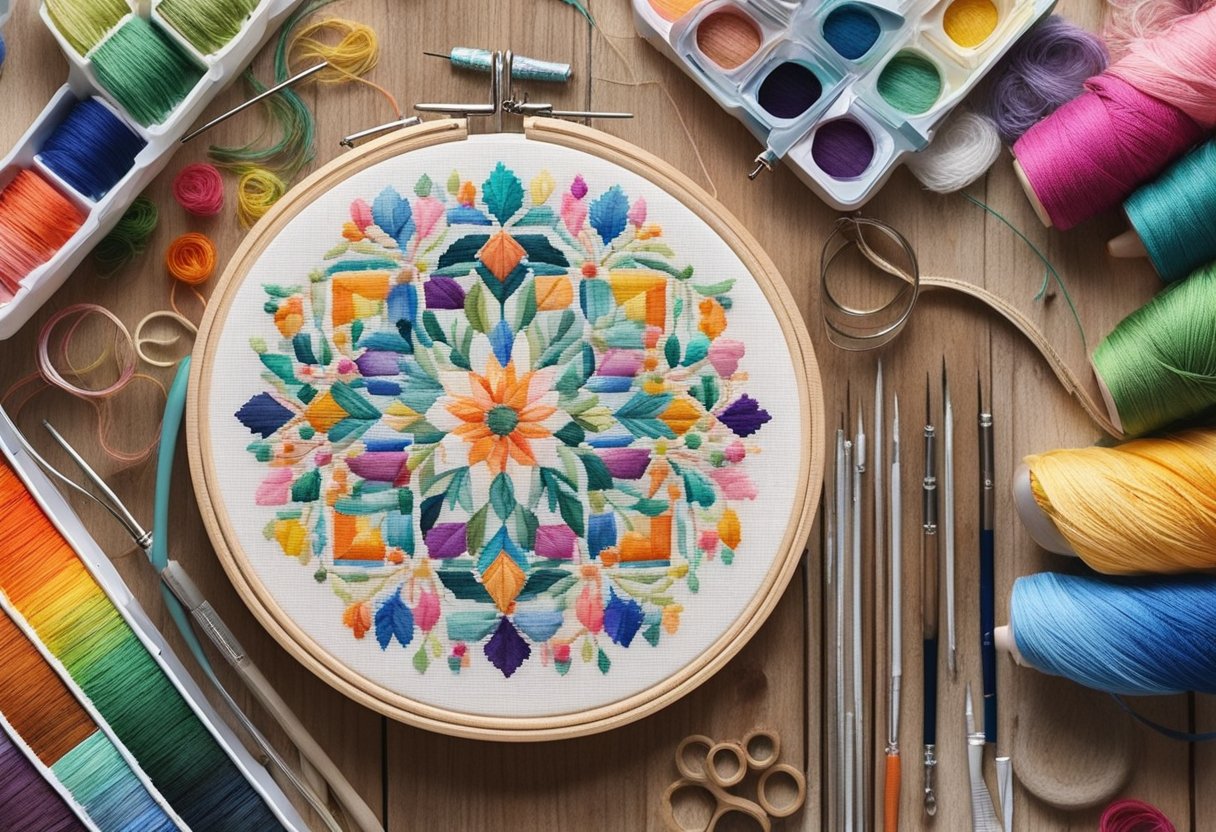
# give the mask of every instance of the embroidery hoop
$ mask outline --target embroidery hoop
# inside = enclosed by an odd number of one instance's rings
[[[685,695],[718,671],[746,644],[773,611],[795,571],[815,519],[824,464],[823,401],[818,367],[804,321],[775,267],[756,242],[723,207],[681,173],[645,151],[593,129],[553,119],[526,118],[523,131],[527,140],[580,150],[636,174],[676,199],[728,245],[758,284],[778,321],[790,355],[804,443],[792,513],[778,549],[760,586],[743,611],[708,648],[656,684],[614,702],[586,710],[541,717],[505,717],[474,715],[419,702],[365,678],[318,645],[290,615],[256,574],[234,530],[211,496],[220,483],[213,462],[207,405],[214,380],[214,357],[235,293],[267,247],[310,204],[353,175],[386,160],[424,148],[465,140],[469,134],[466,120],[432,121],[378,138],[322,167],[278,203],[244,240],[225,270],[201,325],[195,348],[186,418],[191,473],[204,524],[224,568],[243,601],[282,647],[328,684],[367,707],[411,725],[455,736],[506,741],[536,741],[562,739],[605,731],[647,716]]]

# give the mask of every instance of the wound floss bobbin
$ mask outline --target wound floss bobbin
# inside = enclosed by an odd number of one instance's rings
[[[208,532],[242,599],[277,639],[338,690],[395,719],[448,734],[499,740],[553,739],[607,730],[654,711],[706,680],[757,630],[794,572],[815,513],[822,472],[822,399],[809,338],[767,256],[709,197],[656,158],[595,130],[547,118],[525,118],[522,132],[469,133],[462,118],[431,121],[374,138],[319,170],[269,210],[216,285],[193,354],[187,415],[191,470]],[[423,109],[487,117],[506,128],[515,112],[554,112],[501,82],[510,66],[497,65],[489,103],[418,105]]]

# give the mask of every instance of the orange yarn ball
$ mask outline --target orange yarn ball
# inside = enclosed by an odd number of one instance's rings
[[[171,276],[184,283],[192,285],[201,284],[211,277],[215,269],[217,258],[214,242],[204,234],[193,232],[181,235],[171,242],[165,254],[165,265]]]

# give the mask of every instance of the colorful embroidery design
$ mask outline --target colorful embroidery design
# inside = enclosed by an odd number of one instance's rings
[[[745,537],[734,505],[759,493],[742,462],[760,449],[746,443],[771,417],[745,390],[744,344],[727,336],[734,275],[701,275],[680,264],[644,204],[614,185],[595,195],[580,175],[561,192],[546,171],[526,186],[500,162],[479,187],[452,172],[445,193],[424,175],[408,199],[390,186],[371,202],[355,200],[338,243],[304,281],[264,284],[267,338],[251,338],[266,385],[234,414],[254,438],[247,449],[266,470],[255,501],[268,509],[264,535],[331,589],[345,606],[341,621],[358,640],[371,634],[385,651],[408,648],[418,674],[442,659],[456,673],[482,657],[508,678],[527,661],[539,661],[566,675],[575,655],[608,674],[614,656],[642,639],[654,646],[680,628],[681,598],[697,591],[706,562],[730,564]]]

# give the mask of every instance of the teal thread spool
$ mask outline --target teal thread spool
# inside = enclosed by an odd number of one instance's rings
[[[1179,160],[1157,179],[1135,191],[1124,203],[1125,212],[1161,279],[1169,283],[1181,279],[1203,264],[1216,258],[1216,140],[1211,140],[1199,146]]]
[[[238,35],[242,27],[258,4],[258,0],[165,0],[157,8],[157,14],[167,22],[191,44],[203,54],[210,54],[219,51]]]
[[[1126,435],[1137,436],[1166,427],[1172,423],[1202,414],[1216,406],[1216,263],[1194,272],[1187,280],[1177,282],[1119,323],[1095,350],[1092,360],[1096,372],[1105,387]]]
[[[92,53],[93,68],[100,83],[128,113],[132,118],[145,127],[159,123],[183,100],[202,78],[202,72],[161,32],[143,18],[136,16],[130,18]]]
[[[572,69],[569,64],[542,60],[519,55],[514,55],[512,66],[512,78],[518,80],[527,80],[551,83],[567,83],[572,76]],[[430,52],[424,52],[426,55],[448,59],[455,67],[481,73],[489,74],[492,54],[489,50],[467,47],[454,47],[449,54]]]
[[[880,95],[890,106],[901,112],[916,115],[928,111],[938,99],[942,91],[942,77],[936,65],[924,55],[910,51],[902,51],[891,59],[883,69],[877,81],[877,89]]]

